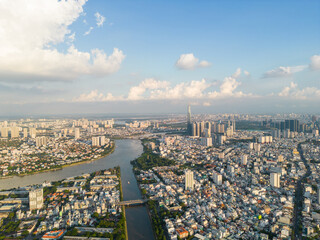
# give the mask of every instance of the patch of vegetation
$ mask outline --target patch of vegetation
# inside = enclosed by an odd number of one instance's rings
[[[135,167],[142,170],[148,170],[153,168],[154,167],[167,166],[171,166],[176,164],[174,160],[166,159],[168,158],[163,158],[158,155],[153,153],[151,150],[146,147],[144,147],[144,151],[140,157],[139,157],[135,160],[131,161],[131,164]]]

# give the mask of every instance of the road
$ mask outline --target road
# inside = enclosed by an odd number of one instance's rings
[[[304,143],[299,143],[298,145],[298,149],[300,156],[301,160],[302,160],[307,170],[305,174],[298,179],[295,191],[294,205],[293,220],[293,227],[292,225],[294,235],[293,236],[293,240],[301,240],[302,238],[302,214],[304,199],[304,183],[306,180],[311,174],[311,170],[309,165],[304,156],[303,150],[301,146]]]

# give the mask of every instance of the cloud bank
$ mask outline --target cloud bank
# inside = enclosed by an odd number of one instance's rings
[[[205,79],[179,83],[173,86],[167,81],[160,81],[153,78],[149,78],[144,80],[136,86],[131,87],[126,97],[122,96],[114,96],[110,93],[104,94],[98,92],[98,90],[92,90],[89,94],[84,93],[73,99],[74,102],[111,101],[128,101],[151,100],[184,100],[193,99],[200,100],[235,97],[254,96],[251,94],[246,94],[240,91],[235,91],[241,83],[237,79],[241,73],[240,67],[232,76],[224,78],[218,89],[220,90],[212,90],[213,84],[209,82]]]

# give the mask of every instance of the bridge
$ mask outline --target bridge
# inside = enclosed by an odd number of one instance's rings
[[[141,205],[147,202],[149,200],[137,199],[139,200],[134,200],[122,201],[116,204],[119,206],[130,206]]]

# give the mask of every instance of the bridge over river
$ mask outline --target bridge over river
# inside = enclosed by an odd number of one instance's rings
[[[132,206],[141,205],[147,202],[149,200],[137,199],[139,200],[134,200],[122,201],[117,204],[117,205],[122,206]]]

